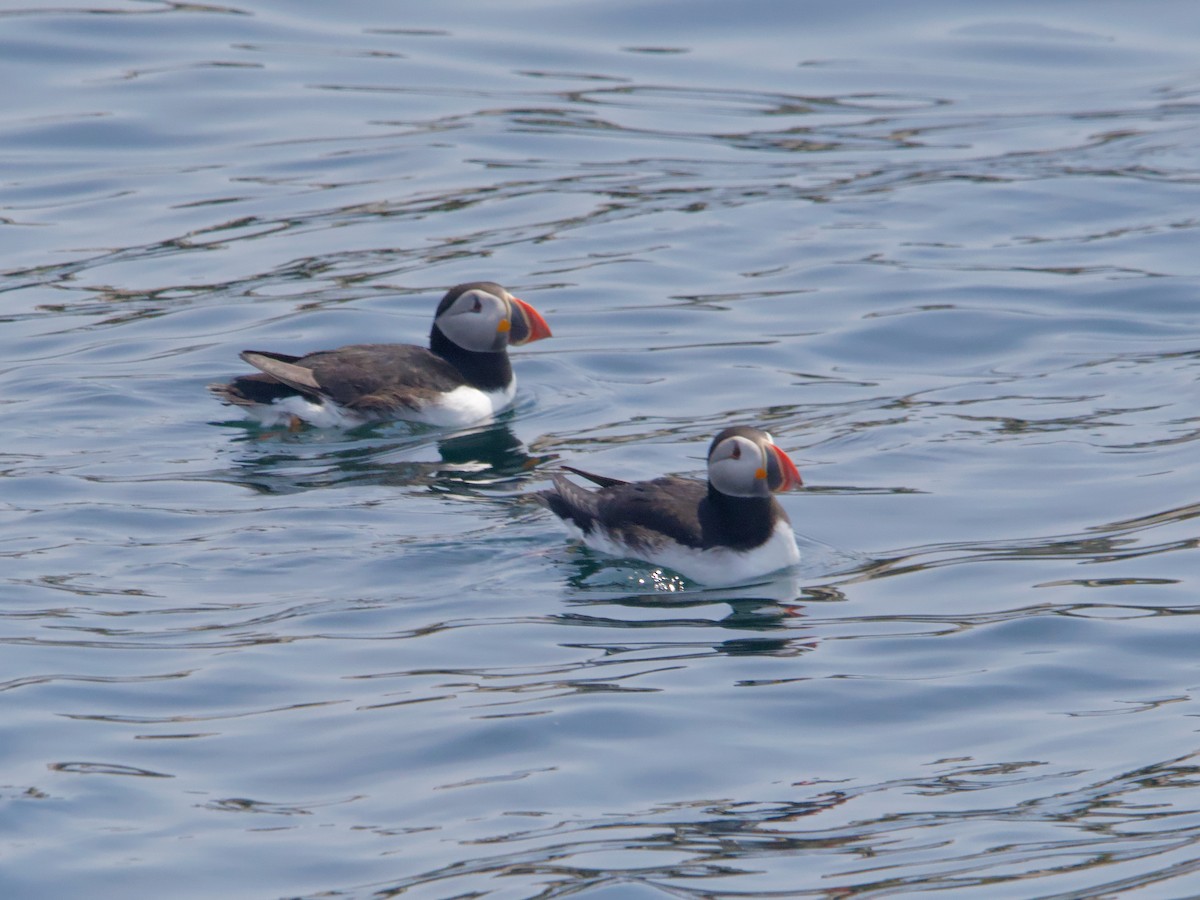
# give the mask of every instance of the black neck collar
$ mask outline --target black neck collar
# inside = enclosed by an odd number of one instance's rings
[[[506,389],[511,383],[513,378],[512,368],[506,350],[495,352],[478,352],[466,350],[448,339],[436,325],[432,329],[430,339],[430,350],[450,363],[460,372],[469,384],[481,390],[490,391]]]
[[[705,503],[713,514],[705,526],[705,531],[712,535],[706,543],[723,545],[739,550],[747,550],[759,546],[768,540],[783,513],[773,497],[736,497],[718,491],[710,482]]]

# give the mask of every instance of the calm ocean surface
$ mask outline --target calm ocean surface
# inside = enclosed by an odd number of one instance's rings
[[[5,422],[0,468],[0,896],[18,898],[777,898],[782,897],[1173,898],[1200,894],[1200,7],[1172,0],[881,4],[746,2],[426,3],[235,0],[231,5],[69,0],[0,7],[0,404]],[[303,351],[368,340],[425,341],[435,302],[450,284],[497,279],[544,313],[556,337],[516,352],[517,407],[492,424],[455,432],[393,424],[343,432],[258,430],[206,394],[205,384],[245,371],[239,349]],[[766,426],[796,461],[809,487],[783,497],[806,555],[798,570],[740,590],[704,591],[674,575],[582,552],[529,496],[559,462],[628,478],[702,473],[706,443],[723,425]]]

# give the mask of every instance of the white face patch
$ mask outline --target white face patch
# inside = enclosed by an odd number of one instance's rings
[[[502,323],[508,323],[511,328],[509,305],[505,299],[477,288],[465,292],[456,299],[451,306],[437,317],[436,324],[447,338],[462,348],[476,352],[498,352],[506,348],[508,331]]]
[[[718,444],[709,460],[708,469],[709,480],[718,491],[729,496],[746,497],[759,497],[769,495],[770,491],[765,478],[759,478],[757,474],[766,472],[765,449],[749,439],[739,435],[727,438]]]

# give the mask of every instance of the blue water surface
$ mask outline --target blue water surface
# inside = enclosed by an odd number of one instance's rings
[[[255,1],[228,5],[105,0],[0,8],[0,404],[6,425],[0,461],[1,894],[14,897],[772,898],[785,896],[1176,897],[1195,895],[1200,858],[1198,599],[1200,380],[1200,11],[1178,2],[810,3]],[[435,303],[450,284],[496,279],[544,313],[556,336],[515,352],[519,398],[499,420],[454,432],[392,423],[345,431],[259,429],[208,395],[204,385],[244,371],[242,348],[297,352],[368,340],[424,341]],[[625,478],[701,473],[711,435],[733,422],[767,427],[801,468],[807,489],[783,497],[805,555],[798,569],[733,589],[705,590],[670,572],[581,550],[529,496],[561,462]]]

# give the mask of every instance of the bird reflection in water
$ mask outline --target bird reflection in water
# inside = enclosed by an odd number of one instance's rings
[[[331,438],[328,432],[310,431],[292,434],[251,429],[245,440],[250,442],[254,450],[239,457],[230,479],[264,493],[287,494],[316,488],[371,484],[408,487],[423,486],[446,492],[465,492],[503,485],[507,487],[528,477],[538,466],[554,458],[550,455],[534,457],[506,423],[494,423],[437,437],[433,442],[429,431],[414,432],[410,426],[386,426],[407,431],[398,439],[371,436],[379,428],[370,426]],[[428,457],[431,446],[436,447],[438,459],[413,459],[417,455]],[[269,444],[263,442],[269,437],[281,439]]]

